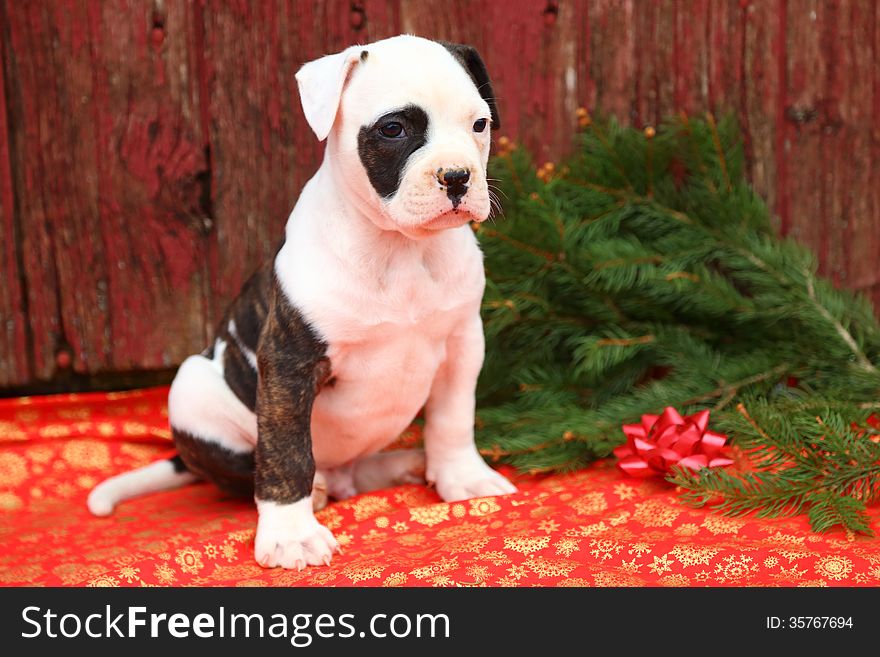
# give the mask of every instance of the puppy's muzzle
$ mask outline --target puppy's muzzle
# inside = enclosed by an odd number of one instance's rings
[[[468,189],[468,183],[470,176],[470,170],[462,167],[438,168],[437,175],[438,182],[446,189],[447,196],[452,203],[454,209],[457,209]]]

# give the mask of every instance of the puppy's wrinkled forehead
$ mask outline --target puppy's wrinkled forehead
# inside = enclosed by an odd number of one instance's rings
[[[343,113],[346,117],[355,119],[363,125],[373,122],[389,111],[406,107],[419,107],[435,121],[442,117],[467,119],[476,109],[486,106],[467,70],[451,51],[439,43],[412,37],[396,37],[364,47],[357,65],[353,71],[348,90],[342,101]]]

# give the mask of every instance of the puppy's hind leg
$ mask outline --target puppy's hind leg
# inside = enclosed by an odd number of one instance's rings
[[[109,516],[119,503],[137,496],[169,490],[183,486],[198,480],[197,476],[187,470],[179,456],[168,459],[154,462],[132,471],[109,478],[94,488],[88,496],[87,504],[91,513],[96,516]]]
[[[129,472],[115,476],[101,483],[90,493],[87,504],[93,515],[108,516],[120,502],[142,495],[173,489],[204,478],[213,481],[231,492],[253,494],[253,444],[256,439],[256,421],[254,415],[234,394],[225,382],[222,372],[223,342],[218,340],[213,361],[199,355],[190,357],[182,364],[172,384],[168,399],[169,419],[179,455],[169,460],[158,461]]]
[[[345,466],[317,472],[313,492],[316,511],[326,506],[328,497],[339,500],[350,498],[355,495],[407,484],[425,484],[426,461],[424,451],[420,449],[402,449],[382,452],[363,457]],[[321,498],[314,497],[318,489],[323,494]]]
[[[222,366],[225,344],[218,340],[213,361],[201,356],[193,356],[184,361],[172,385],[169,395],[169,419],[175,443],[183,464],[191,472],[215,484],[229,494],[251,496],[254,490],[254,446],[257,434],[256,416],[234,393],[224,377]]]
[[[400,449],[376,453],[357,460],[354,464],[352,476],[354,487],[357,493],[364,493],[386,488],[407,484],[425,484],[426,461],[425,452],[421,449]]]

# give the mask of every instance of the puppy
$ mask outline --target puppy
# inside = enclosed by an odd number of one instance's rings
[[[95,515],[107,515],[121,500],[206,478],[229,492],[254,496],[259,513],[254,556],[263,567],[295,568],[329,563],[338,545],[331,532],[317,522],[313,509],[329,496],[341,498],[396,482],[427,479],[445,501],[516,492],[512,484],[485,464],[474,444],[475,387],[485,351],[479,310],[485,283],[482,256],[469,222],[484,222],[491,210],[486,175],[491,130],[498,127],[498,116],[486,68],[474,48],[400,35],[365,46],[356,46],[305,64],[296,74],[304,115],[319,140],[327,140],[323,163],[303,190],[287,222],[284,242],[274,258],[247,281],[220,324],[214,346],[182,363],[169,393],[169,417],[178,456],[105,481],[93,490],[87,503]],[[381,452],[425,409],[424,452]]]

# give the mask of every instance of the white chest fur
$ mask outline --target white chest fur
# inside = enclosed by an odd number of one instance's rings
[[[283,291],[328,347],[335,384],[324,388],[316,399],[312,416],[313,449],[318,468],[338,467],[358,457],[382,449],[403,431],[427,400],[437,370],[445,360],[447,340],[455,329],[478,313],[484,285],[482,258],[472,231],[467,226],[438,233],[436,237],[416,241],[366,224],[352,224],[351,217],[339,217],[340,208],[323,206],[320,213],[307,211],[314,190],[307,187],[288,223],[286,241],[276,259],[275,268]]]

